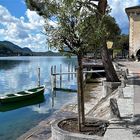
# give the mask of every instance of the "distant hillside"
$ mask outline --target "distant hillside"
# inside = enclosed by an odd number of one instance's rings
[[[32,49],[31,51],[30,49],[26,47],[22,49],[23,51],[29,53],[29,52],[32,53]]]
[[[28,48],[22,48],[8,41],[0,41],[0,56],[28,56],[32,55],[32,51]]]
[[[5,41],[0,41],[0,56],[61,56],[61,55],[60,53],[50,52],[52,51],[42,52],[34,52],[28,48],[27,47],[23,48],[19,47],[19,46],[12,43],[13,42]]]
[[[33,52],[33,56],[62,56],[62,54],[57,52],[57,53],[50,51],[46,51],[48,52]]]

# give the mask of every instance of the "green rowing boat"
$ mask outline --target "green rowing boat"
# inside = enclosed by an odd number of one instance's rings
[[[24,91],[18,92],[14,94],[8,94],[4,96],[1,96],[0,99],[0,103],[5,103],[16,102],[30,99],[41,96],[44,94],[45,86],[42,86],[34,88]]]
[[[30,99],[18,101],[14,102],[4,103],[1,104],[0,102],[0,112],[4,112],[13,110],[24,107],[34,105],[36,105],[41,106],[39,105],[45,101],[45,97],[43,94],[42,96],[36,97]]]

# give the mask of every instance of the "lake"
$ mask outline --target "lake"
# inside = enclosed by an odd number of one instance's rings
[[[37,125],[40,121],[49,117],[56,111],[60,109],[62,106],[71,102],[75,102],[76,100],[76,93],[72,93],[68,94],[67,92],[56,92],[56,97],[54,97],[54,106],[52,106],[52,98],[50,74],[51,66],[56,64],[57,68],[57,72],[59,72],[59,68],[61,63],[62,65],[63,72],[67,72],[67,67],[69,63],[74,66],[76,65],[76,58],[71,58],[71,59],[64,57],[0,57],[0,96],[1,96],[10,92],[14,93],[15,92],[23,90],[32,88],[36,86],[37,86],[37,74],[38,66],[40,69],[40,73],[41,77],[40,80],[41,84],[45,85],[46,86],[45,93],[45,101],[39,104],[26,106],[27,107],[23,107],[16,109],[3,112],[1,110],[0,115],[0,140],[14,140],[21,135],[33,127]],[[66,88],[75,87],[76,83],[76,77],[74,76],[72,77],[74,78],[69,81],[68,82],[68,77],[67,75],[63,76],[63,80],[62,87]],[[57,81],[59,81],[59,77],[57,77]],[[57,83],[57,86],[59,86],[59,83]]]

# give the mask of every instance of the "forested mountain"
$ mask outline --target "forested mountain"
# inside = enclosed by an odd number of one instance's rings
[[[30,49],[26,47],[24,48],[19,47],[19,46],[12,43],[13,42],[5,41],[0,41],[0,56],[61,56],[61,55],[60,53],[56,53],[51,51],[43,52],[34,52]]]
[[[6,41],[0,41],[0,56],[21,56],[26,55],[24,56],[28,55],[32,55],[32,51],[28,48],[22,48],[17,45],[13,44],[12,42]]]

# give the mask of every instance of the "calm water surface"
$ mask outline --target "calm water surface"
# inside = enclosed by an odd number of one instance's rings
[[[59,109],[65,104],[76,100],[76,93],[73,93],[69,94],[65,92],[58,92],[56,93],[56,97],[54,99],[54,106],[52,109],[52,97],[51,90],[50,73],[50,69],[52,65],[57,65],[57,71],[59,71],[59,67],[61,63],[63,67],[63,71],[67,72],[67,67],[68,63],[72,63],[74,66],[76,63],[76,58],[72,58],[70,59],[63,57],[0,57],[0,96],[1,96],[10,92],[14,92],[23,90],[31,88],[36,86],[37,84],[37,68],[40,67],[41,71],[41,84],[45,84],[46,85],[45,96],[45,100],[44,102],[40,104],[32,105],[13,110],[4,112],[0,112],[0,140],[14,140],[25,132],[27,131],[36,125],[42,120],[50,116],[55,111]],[[76,79],[74,79],[69,82],[67,80],[67,76],[63,76],[63,87],[70,87],[68,86],[74,87],[72,86],[76,84]]]

